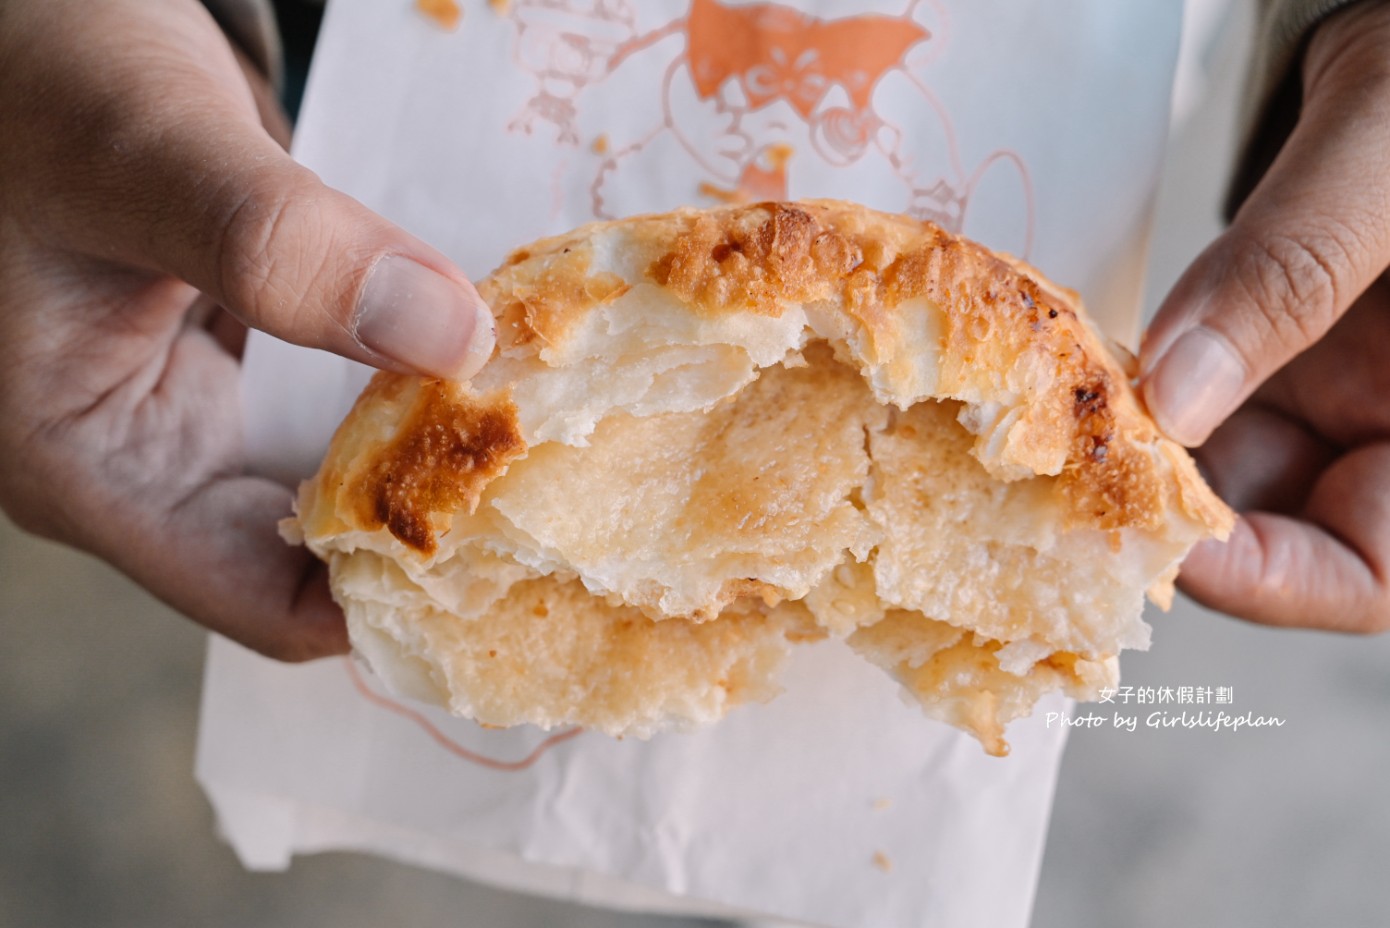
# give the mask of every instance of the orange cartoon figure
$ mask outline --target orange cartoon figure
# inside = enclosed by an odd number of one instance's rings
[[[909,19],[882,15],[865,15],[827,22],[777,4],[761,3],[740,8],[726,6],[716,0],[692,0],[686,23],[687,53],[692,78],[702,99],[713,98],[724,83],[733,78],[741,84],[750,108],[759,109],[779,99],[785,100],[805,119],[810,121],[832,87],[840,86],[848,93],[857,111],[868,110],[873,86],[885,72],[900,66],[907,50],[929,37],[927,29]]]
[[[540,84],[512,128],[530,132],[541,119],[555,124],[561,144],[580,144],[580,96],[599,85],[620,85],[626,98],[618,126],[604,125],[604,145],[590,185],[591,213],[599,219],[704,200],[746,201],[815,195],[864,200],[866,190],[891,191],[873,205],[926,217],[956,232],[968,223],[971,198],[989,176],[992,196],[1003,190],[1016,202],[1015,240],[1000,244],[1026,256],[1031,244],[1032,194],[1026,167],[1015,153],[998,149],[967,170],[950,116],[921,73],[945,45],[949,22],[942,0],[910,0],[906,8],[824,19],[783,3],[680,0],[685,12],[644,31],[629,0],[519,0],[513,10],[520,48],[535,47],[517,58]],[[690,181],[673,187],[668,180],[679,172]],[[650,178],[663,178],[662,192],[654,194]]]
[[[509,129],[531,134],[539,122],[551,123],[558,131],[558,140],[565,144],[578,144],[575,99],[584,88],[606,75],[611,58],[636,35],[635,15],[627,0],[520,0],[507,7],[507,14],[517,26],[517,42],[514,55],[517,65],[537,78],[538,89]]]

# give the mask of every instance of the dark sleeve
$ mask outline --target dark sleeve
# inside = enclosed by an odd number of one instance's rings
[[[204,4],[227,36],[259,67],[277,89],[281,86],[283,58],[280,36],[276,24],[275,14],[270,0],[203,0]]]
[[[1300,64],[1309,37],[1316,26],[1331,13],[1353,2],[1368,2],[1364,0],[1260,0],[1255,51],[1252,57],[1241,116],[1241,137],[1240,154],[1225,205],[1227,219],[1231,217],[1269,167],[1297,120],[1302,100]]]

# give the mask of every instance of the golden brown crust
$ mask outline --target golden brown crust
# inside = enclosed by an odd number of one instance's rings
[[[1037,473],[1060,473],[1075,523],[1107,530],[1155,527],[1165,517],[1172,494],[1173,459],[1187,453],[1161,435],[1142,409],[1123,366],[1085,319],[1077,295],[1042,279],[1032,267],[928,223],[831,200],[684,211],[587,226],[568,235],[539,242],[514,255],[482,288],[516,333],[514,347],[537,337],[557,343],[578,319],[642,281],[591,270],[595,242],[614,232],[646,280],[658,284],[702,315],[745,313],[776,316],[795,304],[827,300],[859,326],[865,336],[859,364],[889,369],[912,362],[899,335],[902,318],[923,298],[941,310],[937,397],[977,402],[983,394],[1024,394],[1015,455]],[[1233,525],[1233,515],[1187,467],[1177,467],[1179,498],[1185,515],[1223,537]]]
[[[647,276],[695,306],[710,312],[737,310],[778,315],[787,301],[815,299],[838,286],[850,272],[862,263],[862,254],[850,239],[833,228],[823,227],[810,213],[797,207],[774,203],[730,212],[701,214],[688,229],[674,237],[669,249],[648,268]]]
[[[298,514],[305,542],[334,565],[333,583],[360,648],[419,692],[438,692],[458,711],[503,723],[581,721],[615,733],[710,721],[740,699],[770,695],[773,658],[793,642],[830,633],[894,675],[930,714],[972,731],[995,753],[1005,750],[1004,726],[1050,689],[1086,698],[1114,679],[1117,652],[1147,645],[1141,591],[1166,607],[1181,556],[1199,538],[1226,535],[1234,516],[1202,481],[1186,451],[1160,434],[1136,397],[1129,369],[1088,321],[1077,297],[1018,261],[919,221],[829,200],[690,210],[592,225],[520,249],[478,288],[499,317],[498,351],[470,385],[378,374],[336,436],[318,476],[301,487]],[[608,660],[640,660],[661,642],[664,666],[688,668],[678,681],[665,670],[633,689],[619,667],[603,695],[575,696]],[[517,609],[542,588],[596,636],[579,650],[546,645],[565,620]],[[716,653],[727,646],[750,668],[747,686],[733,687]],[[485,642],[525,630],[531,643],[520,650]],[[718,635],[775,619],[748,639]],[[486,654],[483,676],[470,662]]]
[[[626,281],[611,273],[590,273],[588,250],[558,243],[558,251],[542,252],[519,251],[510,256],[506,267],[533,260],[540,260],[540,267],[512,287],[505,302],[491,304],[498,318],[500,334],[504,334],[506,343],[517,346],[529,345],[534,342],[551,343],[563,338],[577,314],[617,298],[627,289]]]
[[[429,519],[433,513],[474,512],[483,487],[502,472],[508,462],[526,449],[519,432],[515,405],[503,395],[480,399],[464,395],[456,384],[432,380],[422,384],[417,400],[394,439],[375,453],[349,492],[358,501],[358,524],[367,531],[385,526],[395,538],[426,555],[435,552],[436,538]]]
[[[436,380],[423,380],[385,372],[377,374],[359,400],[360,408],[388,406],[391,414],[377,417],[353,417],[335,439],[319,478],[302,489],[299,509],[309,532],[386,529],[395,539],[425,556],[436,552],[438,525],[456,511],[473,512],[483,489],[506,469],[507,464],[527,450],[518,427],[515,405],[503,393],[477,398],[459,384]]]

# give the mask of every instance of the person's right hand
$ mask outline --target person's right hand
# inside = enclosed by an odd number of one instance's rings
[[[197,0],[10,0],[0,5],[0,505],[21,527],[95,553],[201,624],[276,658],[303,659],[347,650],[343,621],[316,560],[279,540],[274,523],[289,512],[289,490],[246,474],[238,402],[237,337],[222,321],[208,324],[210,307],[221,306],[243,324],[383,368],[463,379],[479,369],[493,349],[492,317],[467,279],[444,256],[323,183],[290,159],[267,126],[284,128],[264,81],[231,46]]]

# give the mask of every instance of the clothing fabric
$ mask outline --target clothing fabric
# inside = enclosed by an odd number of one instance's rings
[[[205,0],[204,4],[226,34],[270,79],[273,85],[278,88],[282,79],[283,63],[283,50],[271,0]]]
[[[1302,100],[1299,64],[1307,41],[1316,26],[1333,13],[1357,0],[1260,0],[1257,40],[1249,67],[1240,120],[1242,145],[1225,206],[1229,219],[1266,171],[1296,123]]]

